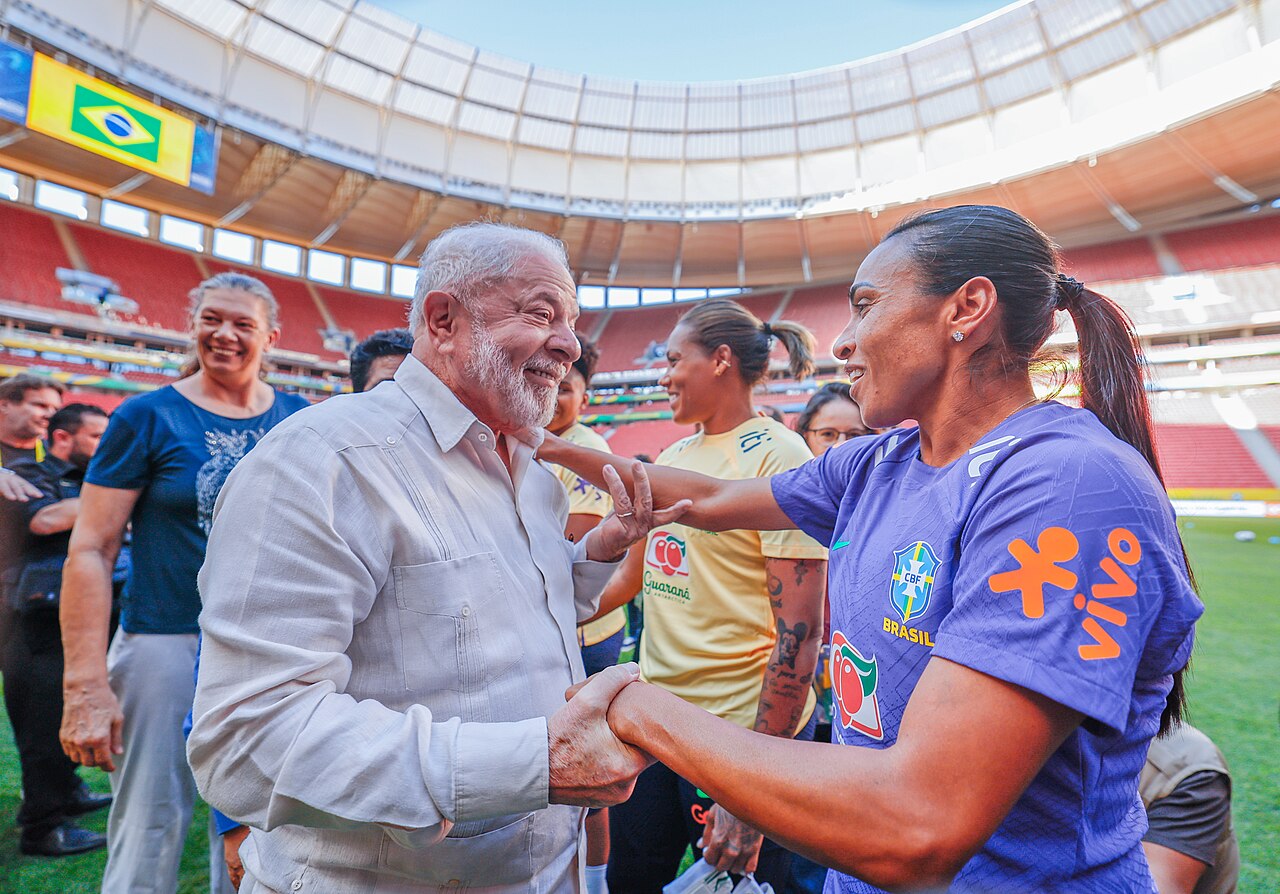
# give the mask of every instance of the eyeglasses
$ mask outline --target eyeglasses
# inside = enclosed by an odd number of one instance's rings
[[[805,433],[811,434],[820,442],[824,444],[832,444],[858,437],[868,433],[863,429],[854,429],[844,430],[833,428],[806,428]]]

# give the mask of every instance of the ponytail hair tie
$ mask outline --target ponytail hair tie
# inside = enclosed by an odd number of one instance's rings
[[[776,337],[769,323],[764,321],[762,324],[762,331],[766,338],[771,338]]]
[[[1071,305],[1076,303],[1085,290],[1085,285],[1074,278],[1063,274],[1057,274],[1057,299],[1055,305],[1056,310],[1069,310]]]

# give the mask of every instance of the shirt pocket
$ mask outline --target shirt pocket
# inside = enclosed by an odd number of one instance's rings
[[[491,831],[466,837],[448,837],[419,849],[402,847],[389,836],[384,836],[379,856],[379,867],[382,871],[422,883],[464,890],[470,888],[489,888],[494,886],[528,884],[533,875],[533,852],[535,825],[535,814],[526,814]]]
[[[393,570],[406,688],[422,691],[443,690],[474,694],[522,661],[525,652],[516,625],[494,553],[488,552],[417,565],[397,566]]]

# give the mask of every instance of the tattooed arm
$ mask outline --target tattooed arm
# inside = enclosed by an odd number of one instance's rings
[[[766,558],[767,589],[778,638],[766,668],[754,727],[756,731],[785,738],[795,736],[810,691],[822,633],[826,562],[821,560]],[[738,874],[755,871],[763,835],[717,805],[707,815],[704,857],[712,866]]]

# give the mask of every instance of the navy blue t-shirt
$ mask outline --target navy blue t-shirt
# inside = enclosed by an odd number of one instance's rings
[[[303,397],[277,391],[271,408],[259,416],[242,419],[226,418],[198,407],[169,385],[156,391],[126,400],[113,414],[84,480],[98,486],[141,491],[131,517],[133,527],[132,570],[123,593],[121,627],[129,633],[172,634],[197,633],[200,607],[196,576],[203,562],[214,505],[222,485],[238,461],[276,424],[309,404]]]
[[[1190,585],[1173,512],[1158,479],[1138,451],[1114,437],[1092,413],[1050,403],[1012,414],[959,459],[939,469],[921,461],[917,429],[852,440],[771,481],[779,505],[796,525],[829,547],[834,741],[853,747],[887,748],[896,742],[900,723],[924,668],[935,655],[1044,695],[1085,715],[1084,721],[1051,756],[998,828],[952,883],[952,892],[1151,892],[1155,890],[1140,845],[1147,821],[1136,788],[1150,740],[1157,730],[1173,674],[1187,663],[1202,606]],[[826,894],[870,894],[880,889],[834,871],[828,876]]]

